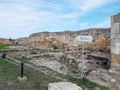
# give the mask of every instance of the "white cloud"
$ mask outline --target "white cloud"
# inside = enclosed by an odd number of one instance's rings
[[[69,25],[74,23],[75,22],[74,18],[76,18],[76,15],[71,13],[69,14],[58,14],[50,11],[42,10],[44,9],[37,10],[38,8],[33,6],[33,7],[30,6],[26,4],[16,3],[4,3],[0,4],[0,28],[2,31],[0,36],[1,36],[5,35],[3,36],[12,35],[5,32],[14,33],[16,32],[17,33],[11,36],[12,37],[17,37],[16,34],[21,33],[21,36],[25,36],[27,32],[28,34],[29,32],[29,34],[33,32],[37,32],[34,30],[40,28],[40,30],[43,29],[42,31],[44,31],[44,27],[48,27],[48,30],[50,26],[59,26],[59,27],[63,25]]]
[[[95,9],[100,8],[102,6],[111,2],[113,2],[113,0],[81,0],[83,1],[77,0],[69,0],[68,3],[69,3],[75,8],[81,11],[82,13],[85,12]],[[117,0],[115,0],[115,1],[116,1]]]
[[[81,5],[80,9],[85,12],[86,11],[87,11],[98,8],[106,4],[107,3],[111,2],[113,0],[86,0],[82,3],[82,7]]]
[[[15,37],[13,38],[24,36],[37,31],[36,29],[39,29],[39,32],[42,31],[46,30],[55,31],[62,29],[63,30],[67,29],[71,29],[70,26],[73,29],[78,27],[78,29],[88,28],[91,26],[96,26],[90,24],[86,21],[81,21],[84,23],[82,23],[79,21],[81,16],[87,15],[89,11],[99,8],[104,5],[108,3],[114,1],[112,0],[62,0],[60,1],[64,3],[57,3],[57,1],[48,1],[50,2],[43,0],[4,0],[7,2],[0,2],[0,37],[4,37],[2,36],[9,37]],[[105,20],[101,23],[97,24],[97,26],[107,26],[109,22],[110,21]]]

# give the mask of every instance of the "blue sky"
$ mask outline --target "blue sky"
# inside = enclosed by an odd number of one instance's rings
[[[0,0],[0,37],[3,38],[17,38],[29,36],[32,33],[40,32],[45,31],[55,32],[59,31],[72,30],[70,31],[79,30],[93,28],[105,28],[110,27],[110,16],[118,13],[119,11],[120,13],[120,0]]]

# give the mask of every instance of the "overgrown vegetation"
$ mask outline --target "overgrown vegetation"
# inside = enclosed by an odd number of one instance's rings
[[[71,59],[64,55],[62,57],[61,55],[59,62],[67,66],[69,70],[70,73],[74,73],[75,74],[79,73],[80,70],[78,64],[75,59]]]
[[[0,44],[0,49],[5,49],[12,44]]]
[[[94,71],[91,69],[87,69],[89,70],[86,70],[85,74],[86,76],[90,74],[90,72]]]
[[[10,46],[12,45],[10,44],[0,44],[0,52],[4,52],[8,50],[5,50]]]

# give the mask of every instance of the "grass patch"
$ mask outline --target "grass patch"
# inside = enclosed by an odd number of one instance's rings
[[[26,57],[22,56],[23,57],[16,57],[14,58],[24,63],[30,63],[28,59]]]
[[[68,81],[75,83],[79,86],[81,86],[83,89],[88,88],[90,90],[96,90],[96,87],[100,88],[100,90],[109,90],[109,88],[101,85],[98,85],[98,84],[91,81],[85,78],[81,79],[75,78],[71,76],[68,76],[66,77]]]
[[[0,44],[0,49],[5,49],[9,46],[11,46],[11,44]]]
[[[0,60],[0,90],[48,90],[48,84],[54,82],[61,81],[55,78],[52,78],[51,76],[43,74],[36,70],[32,70],[31,68],[25,67],[25,72],[24,72],[28,79],[27,81],[22,83],[17,80],[17,77],[21,76],[20,75],[20,66],[17,66],[13,64],[7,62],[3,60]]]
[[[10,44],[0,44],[0,52],[4,52],[7,51],[7,48],[12,45]]]

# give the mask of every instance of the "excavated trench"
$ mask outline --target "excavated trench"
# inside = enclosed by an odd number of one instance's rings
[[[109,58],[97,56],[91,55],[90,55],[85,59],[89,60],[86,62],[92,65],[97,66],[98,66],[105,69],[109,69],[111,66],[111,59]]]

